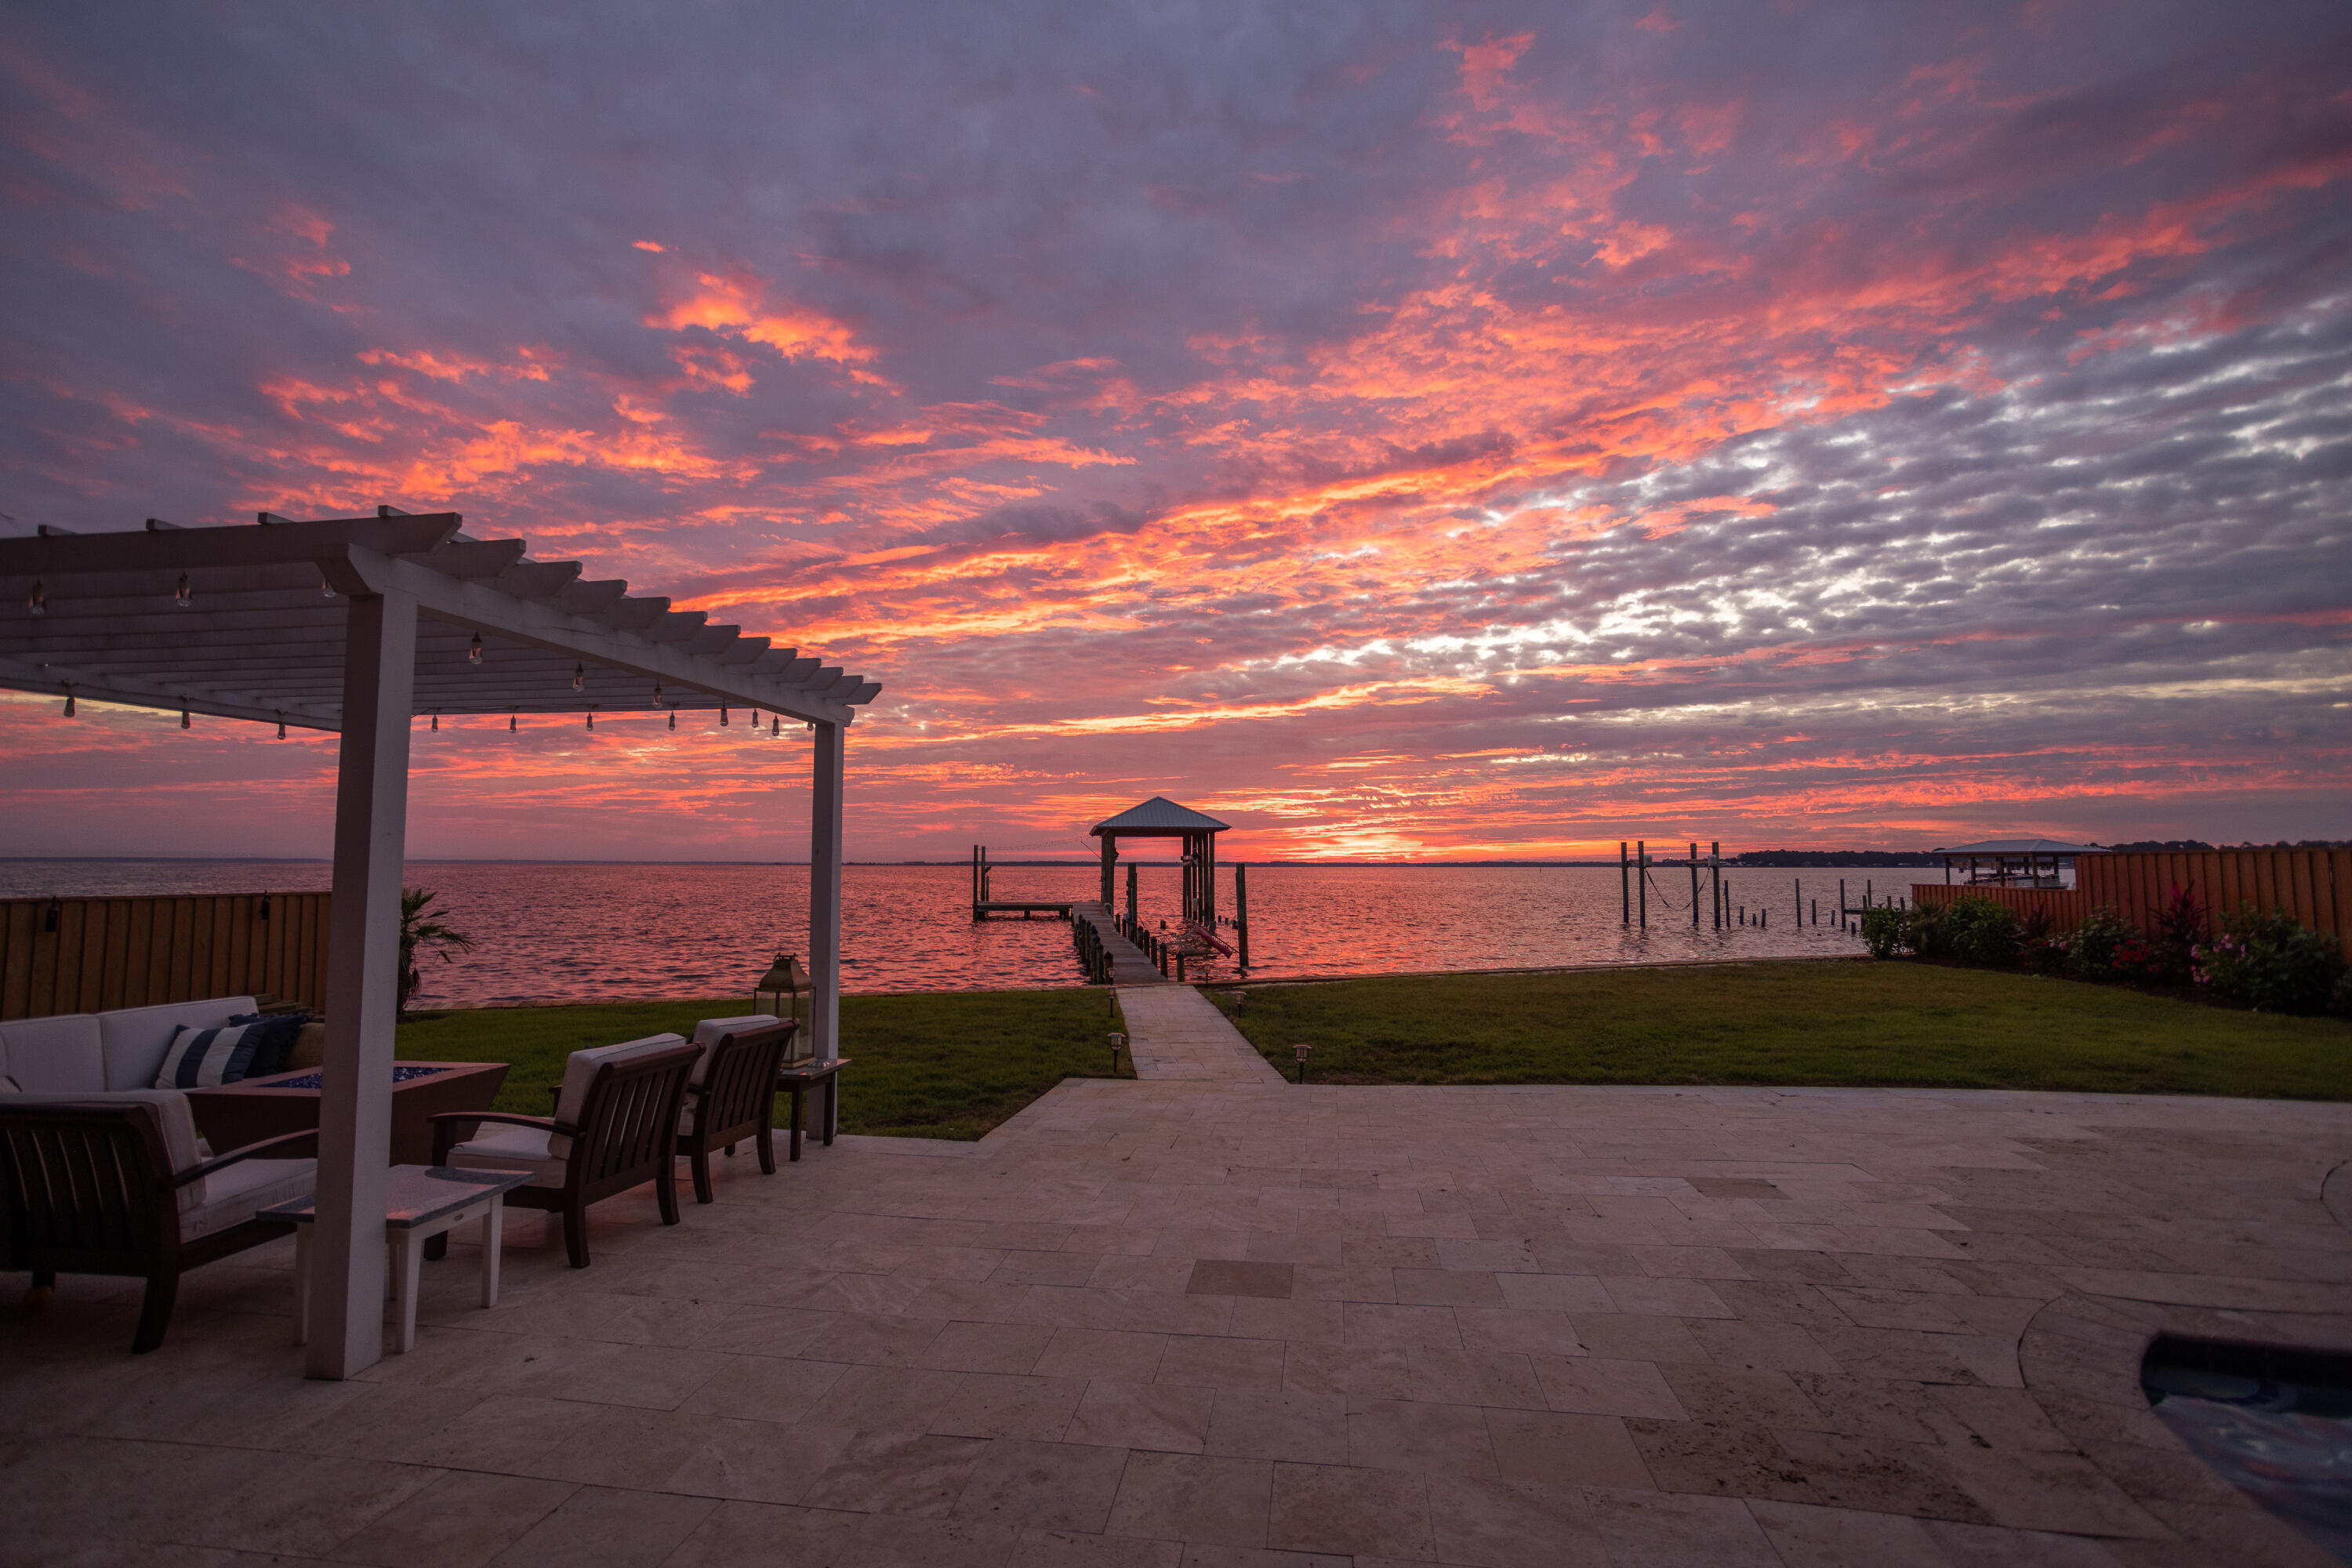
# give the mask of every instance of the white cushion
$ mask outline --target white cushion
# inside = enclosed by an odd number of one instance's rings
[[[703,1082],[714,1049],[722,1038],[731,1034],[746,1033],[776,1026],[782,1021],[776,1016],[761,1014],[725,1018],[700,1020],[691,1037],[694,1043],[703,1047],[703,1054],[697,1058],[690,1072],[689,1081],[698,1084]]]
[[[97,1015],[104,1065],[103,1087],[109,1090],[143,1089],[156,1083],[163,1061],[180,1025],[206,1029],[225,1026],[232,1016],[254,1012],[254,1001],[249,995],[168,1004]]]
[[[143,1103],[155,1107],[161,1123],[167,1159],[174,1174],[190,1169],[200,1162],[199,1144],[186,1095],[177,1090],[145,1089],[110,1093],[24,1093],[0,1096],[0,1110],[13,1105],[66,1104],[113,1109],[127,1103]],[[205,1183],[193,1183],[179,1189],[179,1206],[184,1214],[203,1205]]]
[[[107,1088],[100,1021],[94,1015],[68,1015],[16,1020],[0,1025],[0,1068],[27,1093],[97,1093]],[[125,1087],[150,1088],[156,1074],[151,1071],[144,1081]]]
[[[551,1134],[546,1130],[486,1122],[477,1138],[453,1147],[444,1163],[455,1168],[533,1172],[532,1186],[561,1186],[564,1179],[566,1161],[561,1156],[551,1152]]]
[[[576,1125],[590,1085],[600,1066],[685,1045],[683,1037],[672,1032],[606,1047],[588,1048],[570,1054],[553,1116],[557,1121]],[[549,1143],[549,1152],[558,1161],[569,1155],[571,1139],[558,1134]]]
[[[260,1209],[315,1194],[317,1162],[313,1159],[255,1159],[242,1161],[183,1189],[184,1193],[202,1191],[202,1201],[191,1210],[184,1204],[180,1232],[184,1242],[252,1219]]]

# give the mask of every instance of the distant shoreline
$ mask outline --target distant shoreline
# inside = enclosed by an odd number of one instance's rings
[[[1484,868],[1614,868],[1621,862],[1602,859],[1332,860],[1222,860],[1221,865],[1287,869],[1354,868],[1412,869]],[[0,865],[35,864],[299,865],[331,866],[331,857],[303,857],[131,855],[128,856],[0,855]],[[509,857],[440,858],[408,858],[409,866],[472,865],[806,868],[806,860],[562,859]],[[1899,861],[1842,859],[1796,866],[1751,864],[1725,859],[1726,871],[1849,869],[1937,869],[1943,865],[1940,856]],[[847,860],[844,867],[942,868],[965,868],[965,859],[947,860]],[[1096,869],[1099,860],[992,859],[992,867]],[[1172,868],[1181,862],[1121,856],[1118,864]],[[1651,869],[1686,867],[1687,859],[1652,858]],[[1856,857],[1885,852],[1854,851]]]

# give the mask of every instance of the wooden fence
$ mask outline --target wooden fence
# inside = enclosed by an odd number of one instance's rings
[[[2251,902],[2263,910],[2288,911],[2308,928],[2336,935],[2347,952],[2352,952],[2352,848],[2246,849],[2182,852],[2120,852],[2080,856],[2075,862],[2075,889],[2054,889],[1915,883],[1914,902],[1928,908],[1965,894],[1988,897],[2024,914],[2038,908],[2048,910],[2055,930],[2069,930],[2100,907],[2110,907],[2144,931],[2152,930],[2156,911],[2178,888],[2192,889],[2210,919]]]
[[[0,1020],[84,1012],[266,992],[322,1012],[331,895],[312,892],[161,897],[0,900]]]

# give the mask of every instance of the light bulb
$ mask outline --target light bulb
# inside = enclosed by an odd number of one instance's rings
[[[593,714],[592,710],[586,716],[586,729],[593,731]]]
[[[675,707],[669,711],[668,721],[668,729],[673,731],[677,729]]]
[[[45,584],[37,578],[32,587],[28,599],[28,608],[31,615],[37,617],[45,616],[47,597]]]
[[[572,689],[576,691],[583,689],[584,681],[584,664],[575,662],[575,670],[572,681]]]
[[[509,724],[509,732],[515,732],[517,726],[517,714],[510,710]]]
[[[320,584],[320,592],[323,597],[331,599],[336,597],[336,592],[331,583],[322,578]]]
[[[66,698],[66,701],[62,716],[69,719],[77,716],[76,697],[68,687]]]
[[[730,723],[729,710],[722,705],[721,713],[721,727],[726,727]]]
[[[472,637],[469,646],[467,655],[469,662],[478,665],[484,660],[484,648],[481,637],[478,631]]]
[[[192,607],[192,588],[188,575],[184,572],[179,576],[174,594],[175,605],[183,610]]]
[[[439,716],[436,710],[432,715],[431,725],[432,731],[437,732],[439,726],[438,721]]]
[[[780,719],[772,715],[771,738],[774,738],[780,734]]]
[[[191,728],[190,711],[187,700],[184,698],[179,727],[184,731]]]
[[[281,710],[278,714],[276,739],[282,740],[286,738],[286,727]]]

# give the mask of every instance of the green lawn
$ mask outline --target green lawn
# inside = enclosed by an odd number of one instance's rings
[[[840,1105],[843,1131],[976,1140],[1067,1077],[1110,1077],[1108,1033],[1124,1026],[1111,1018],[1112,999],[1100,988],[1043,991],[956,993],[842,998],[841,1050],[853,1063],[845,1070]],[[711,1000],[467,1010],[427,1016],[399,1026],[397,1054],[407,1060],[503,1060],[513,1064],[494,1108],[538,1116],[551,1110],[546,1086],[559,1082],[569,1052],[669,1030],[688,1035],[698,1018],[740,1015],[743,997]],[[1132,1076],[1122,1057],[1118,1077]],[[788,1107],[779,1103],[780,1127]]]
[[[1256,1047],[1290,1076],[1295,1041],[1310,1044],[1309,1080],[1362,1084],[1493,1084],[1497,1083],[1874,1085],[2352,1100],[2352,1025],[2338,1019],[2244,1013],[2088,984],[1900,961],[1611,969],[1534,974],[1388,978],[1249,988],[1236,1022]],[[1231,1016],[1236,1014],[1231,992],[1208,992]]]

